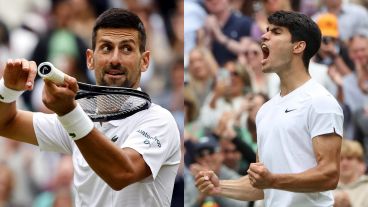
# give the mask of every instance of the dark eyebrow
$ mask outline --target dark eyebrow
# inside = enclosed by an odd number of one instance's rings
[[[282,28],[278,26],[275,26],[271,28],[268,26],[266,29],[267,32],[271,31],[274,32],[281,32],[282,30]]]
[[[108,40],[104,39],[100,39],[98,42],[99,43],[104,44],[108,43],[106,44],[112,44],[112,42]]]
[[[128,40],[124,40],[119,43],[120,44],[126,44],[133,43],[134,45],[135,41],[132,39],[126,39]],[[106,44],[114,44],[109,40],[101,38],[99,41],[100,43],[104,44],[108,43]]]
[[[132,39],[127,39],[129,40],[124,40],[120,43],[124,44],[133,43],[134,45],[135,41]]]

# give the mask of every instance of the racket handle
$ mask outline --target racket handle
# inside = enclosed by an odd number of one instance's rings
[[[44,79],[50,80],[56,84],[63,84],[65,75],[64,73],[55,67],[54,67],[52,63],[48,62],[42,62],[38,67],[38,75]]]

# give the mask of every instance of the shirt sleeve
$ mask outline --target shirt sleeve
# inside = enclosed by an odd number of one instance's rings
[[[162,165],[175,165],[180,163],[180,137],[179,133],[178,128],[175,121],[170,112],[166,111],[161,111],[160,113],[156,112],[150,114],[146,117],[141,122],[136,128],[128,137],[121,147],[124,148],[131,148],[135,150],[142,155],[146,163],[150,167],[152,174],[153,178],[155,179]]]
[[[343,112],[340,106],[336,100],[332,95],[324,95],[313,100],[311,108],[309,112],[308,121],[308,125],[310,133],[310,137],[313,138],[320,135],[326,134],[335,133],[343,137]]]
[[[40,150],[45,151],[50,151],[64,153],[68,154],[72,154],[72,140],[69,138],[67,133],[58,120],[56,114],[34,113],[33,118],[33,124],[36,136]]]

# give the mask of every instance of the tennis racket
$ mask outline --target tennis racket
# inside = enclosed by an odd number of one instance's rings
[[[123,119],[132,115],[138,112],[149,108],[151,104],[151,100],[148,94],[144,92],[130,88],[120,87],[99,86],[78,82],[79,89],[75,98],[87,115],[95,122],[104,122],[112,120]],[[41,78],[50,80],[57,84],[63,84],[65,75],[64,73],[56,68],[49,62],[43,62],[38,67],[38,73]]]

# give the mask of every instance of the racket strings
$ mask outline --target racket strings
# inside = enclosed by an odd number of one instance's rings
[[[147,100],[139,97],[132,96],[121,94],[108,94],[104,95],[99,95],[94,97],[82,98],[77,100],[81,106],[84,111],[91,117],[105,116],[106,115],[113,116],[117,115],[130,113],[130,112],[139,110],[147,104]]]

